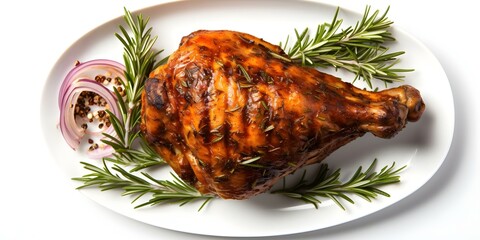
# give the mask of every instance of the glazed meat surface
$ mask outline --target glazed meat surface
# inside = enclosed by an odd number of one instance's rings
[[[274,57],[271,52],[286,56],[280,48],[251,35],[232,31],[197,31],[183,38],[178,50],[170,56],[168,63],[154,70],[147,81],[142,97],[142,130],[147,140],[182,179],[196,187],[200,192],[214,194],[226,199],[245,199],[266,191],[281,178],[301,167],[321,161],[338,148],[369,132],[381,138],[390,138],[403,129],[408,121],[417,121],[421,116],[425,107],[418,90],[408,85],[377,92],[371,92],[359,89],[333,76],[320,72],[316,69],[299,66]]]

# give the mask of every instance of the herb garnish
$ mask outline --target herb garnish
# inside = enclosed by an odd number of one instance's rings
[[[383,81],[385,85],[405,78],[398,73],[413,71],[412,69],[401,69],[393,68],[398,62],[397,57],[406,53],[402,51],[389,53],[387,47],[383,44],[395,40],[389,30],[393,22],[388,19],[387,15],[389,8],[380,17],[378,9],[370,15],[370,6],[366,6],[363,17],[354,27],[350,27],[340,31],[339,30],[344,20],[338,18],[339,9],[338,7],[331,23],[325,23],[318,25],[316,32],[312,38],[307,27],[300,33],[295,29],[296,40],[292,46],[287,50],[289,40],[289,36],[284,44],[280,43],[280,47],[286,51],[288,58],[272,53],[275,56],[287,61],[298,63],[309,66],[342,68],[347,70],[356,74],[354,81],[358,79],[363,79],[372,88],[372,79],[378,79]]]
[[[300,180],[293,186],[288,188],[284,185],[283,189],[272,191],[272,193],[279,194],[295,199],[298,199],[313,204],[317,209],[321,201],[318,197],[328,198],[334,201],[341,209],[346,209],[338,199],[343,199],[353,204],[354,202],[346,193],[358,195],[369,202],[380,194],[387,197],[391,196],[387,193],[377,188],[384,185],[400,182],[400,178],[397,174],[407,166],[404,166],[398,169],[394,169],[395,162],[390,167],[386,166],[382,168],[380,172],[374,172],[374,168],[377,162],[376,158],[366,171],[362,173],[362,167],[359,167],[352,177],[347,182],[343,183],[340,180],[340,168],[333,172],[329,171],[327,164],[321,164],[313,180],[309,182],[305,179],[306,171],[304,171]]]
[[[118,137],[113,136],[106,134],[107,139],[102,141],[113,147],[115,151],[112,158],[106,158],[106,160],[119,164],[126,165],[136,165],[134,170],[139,170],[143,168],[165,163],[148,145],[139,140],[140,136],[140,131],[138,127],[141,119],[141,95],[147,75],[152,71],[155,63],[155,59],[163,50],[155,52],[151,50],[158,37],[151,37],[150,33],[153,28],[146,29],[148,19],[144,20],[142,15],[138,15],[136,20],[132,17],[131,13],[125,9],[124,19],[133,34],[132,38],[123,26],[119,26],[123,36],[117,33],[114,35],[120,40],[124,46],[124,52],[123,57],[126,69],[124,73],[125,75],[125,81],[120,81],[125,93],[125,99],[115,87],[114,91],[117,97],[122,119],[117,118],[115,115],[109,112],[111,122]],[[135,145],[140,142],[140,149]],[[161,63],[166,60],[162,60]]]
[[[198,210],[200,211],[214,196],[210,195],[202,195],[193,187],[183,181],[173,174],[174,180],[172,181],[154,179],[149,173],[141,172],[142,176],[135,175],[116,164],[110,168],[106,165],[106,160],[103,160],[103,169],[89,163],[83,162],[84,168],[92,172],[79,178],[72,178],[75,180],[84,182],[84,185],[77,188],[80,189],[92,186],[97,186],[103,191],[114,189],[124,189],[122,196],[126,196],[131,195],[136,196],[132,202],[132,204],[146,194],[152,194],[149,200],[136,206],[138,208],[149,205],[156,205],[162,203],[179,203],[181,206],[193,201],[200,200],[204,201]]]

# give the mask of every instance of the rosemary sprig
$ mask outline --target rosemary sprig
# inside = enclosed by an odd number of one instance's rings
[[[289,58],[273,54],[275,56],[285,60],[309,66],[313,66],[341,68],[345,69],[356,74],[354,81],[358,79],[363,79],[372,88],[372,79],[378,79],[383,81],[385,85],[392,82],[402,80],[405,76],[398,74],[406,72],[413,71],[412,69],[398,69],[393,67],[398,63],[398,57],[405,53],[401,51],[389,53],[387,47],[383,44],[395,40],[389,30],[393,22],[387,18],[388,9],[380,16],[378,10],[370,14],[370,6],[366,6],[362,19],[356,23],[354,27],[350,26],[343,30],[339,31],[344,20],[338,18],[339,9],[338,7],[331,23],[325,23],[318,25],[316,32],[312,37],[307,27],[301,33],[295,29],[296,42],[287,50],[289,38],[288,36],[284,44],[280,43],[280,47],[285,50]]]
[[[339,180],[340,176],[340,168],[333,172],[329,171],[327,164],[321,164],[314,179],[310,182],[305,179],[306,175],[305,170],[300,180],[293,186],[288,188],[284,185],[283,189],[272,191],[272,193],[279,194],[295,199],[301,200],[313,204],[316,209],[321,202],[320,197],[329,198],[335,202],[341,208],[345,211],[345,208],[339,199],[343,199],[353,204],[355,202],[346,194],[354,194],[361,197],[369,202],[380,194],[389,198],[389,194],[377,188],[384,185],[400,182],[400,178],[397,174],[407,166],[395,169],[395,162],[390,167],[384,166],[379,173],[373,171],[378,160],[376,158],[366,171],[362,173],[362,167],[359,167],[352,177],[347,182],[343,183]]]
[[[143,143],[138,126],[141,119],[141,93],[143,89],[146,78],[155,66],[155,59],[163,50],[154,52],[152,48],[157,38],[150,35],[152,28],[147,28],[148,18],[145,20],[141,14],[134,18],[128,10],[124,9],[125,12],[124,19],[134,36],[130,36],[128,31],[121,24],[119,28],[122,34],[115,33],[115,36],[121,41],[124,46],[124,52],[123,57],[126,68],[125,73],[125,81],[120,81],[124,90],[124,97],[116,88],[114,90],[118,100],[118,105],[121,112],[121,119],[109,112],[111,122],[118,136],[105,135],[108,137],[103,142],[113,147],[115,151],[112,157],[105,159],[118,164],[127,165],[136,165],[131,171],[137,171],[144,168],[165,163],[147,144]]]
[[[123,196],[131,195],[136,197],[132,200],[132,204],[145,195],[150,194],[150,199],[136,206],[136,208],[155,205],[163,203],[177,203],[181,205],[195,201],[203,201],[199,209],[199,211],[215,196],[209,195],[204,195],[199,192],[193,187],[184,182],[172,173],[173,181],[155,179],[149,174],[145,172],[141,172],[142,176],[137,176],[117,165],[110,167],[106,164],[106,160],[103,160],[103,168],[101,168],[89,163],[81,162],[85,169],[89,170],[91,173],[78,178],[72,178],[75,180],[84,182],[84,184],[76,189],[88,188],[86,187],[97,186],[103,191],[115,189],[123,189]]]

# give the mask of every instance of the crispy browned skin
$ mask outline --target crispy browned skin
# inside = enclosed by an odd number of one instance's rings
[[[332,76],[313,69],[292,64],[273,57],[270,52],[285,55],[280,48],[248,34],[230,31],[197,31],[183,38],[178,50],[172,54],[167,64],[154,70],[147,81],[142,99],[142,130],[147,140],[180,177],[204,193],[212,193],[227,199],[245,199],[268,190],[277,180],[303,166],[321,161],[335,150],[367,132],[383,138],[390,138],[402,129],[407,121],[415,121],[419,119],[425,107],[418,91],[409,85],[374,93],[361,90]],[[243,163],[250,160],[256,160],[248,164]],[[248,73],[244,75],[242,68]]]

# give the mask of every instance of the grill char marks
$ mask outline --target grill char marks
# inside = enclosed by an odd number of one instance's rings
[[[425,108],[417,89],[406,86],[374,93],[361,90],[332,76],[310,68],[305,68],[274,58],[271,52],[285,56],[279,47],[247,34],[230,31],[197,31],[183,38],[178,50],[170,56],[168,63],[154,70],[147,81],[142,99],[142,130],[147,140],[181,178],[192,184],[203,193],[213,193],[223,198],[244,199],[266,191],[282,177],[305,165],[319,162],[340,147],[368,132],[380,137],[388,138],[393,136],[404,127],[407,121],[416,121]]]

